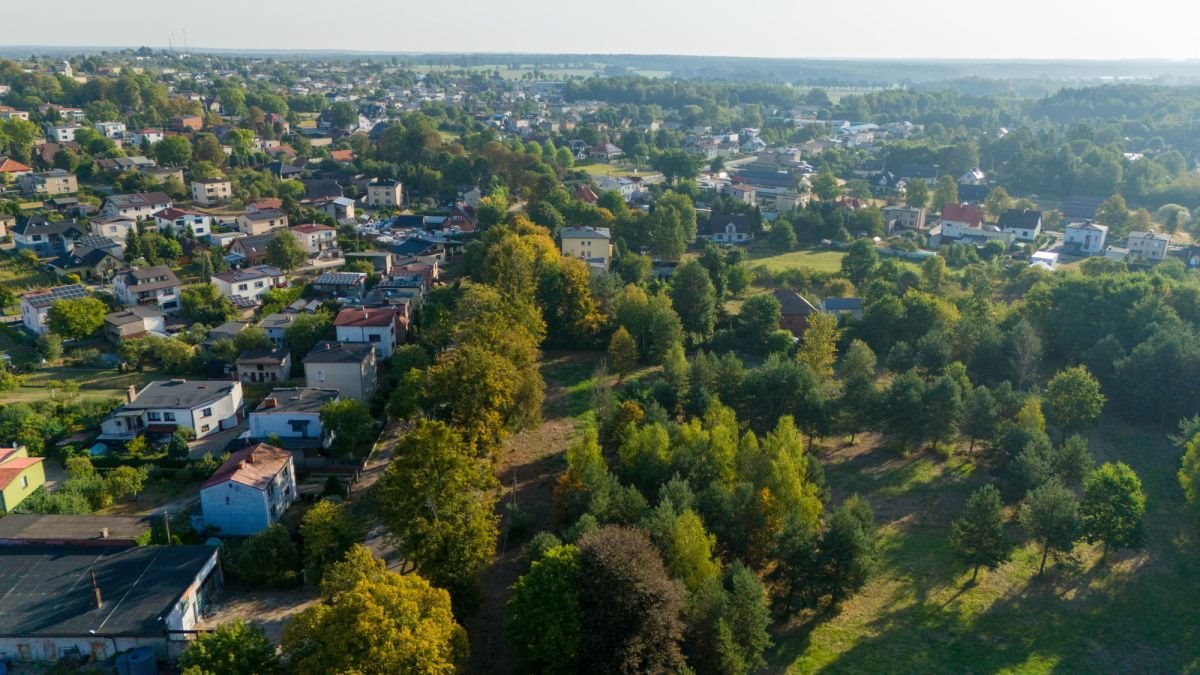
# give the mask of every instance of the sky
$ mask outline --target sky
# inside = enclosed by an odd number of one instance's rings
[[[159,47],[183,44],[185,28],[188,46],[228,49],[356,50],[378,52],[454,52],[687,54],[762,57],[1110,59],[1200,59],[1200,42],[1195,37],[1195,27],[1200,20],[1200,3],[1190,0],[1010,0],[990,4],[957,0],[864,0],[843,3],[829,0],[654,0],[606,3],[595,0],[286,0],[208,0],[198,3],[152,0],[56,0],[52,14],[58,17],[50,26],[45,5],[31,0],[4,0],[0,23],[16,26],[44,26],[36,31],[0,30],[0,45]]]

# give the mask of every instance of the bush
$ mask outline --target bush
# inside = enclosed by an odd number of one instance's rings
[[[301,581],[300,562],[300,551],[286,528],[278,523],[260,533],[243,540],[227,542],[223,550],[223,561],[226,571],[234,582],[253,587],[287,588],[299,585]]]

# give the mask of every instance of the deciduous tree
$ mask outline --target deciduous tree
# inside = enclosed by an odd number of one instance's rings
[[[1145,510],[1146,498],[1139,478],[1129,466],[1121,462],[1103,464],[1084,480],[1082,502],[1080,510],[1084,535],[1089,543],[1103,542],[1105,559],[1111,547],[1126,548],[1141,545],[1143,537],[1142,520]]]
[[[283,671],[275,652],[275,647],[266,637],[261,627],[236,619],[231,622],[220,624],[213,631],[198,634],[188,645],[179,658],[179,666],[186,675],[206,675],[212,673],[227,673],[231,675],[272,675]]]
[[[81,298],[57,300],[50,307],[47,317],[50,330],[57,334],[69,339],[82,340],[90,337],[104,324],[104,318],[108,311],[106,305],[95,297],[81,297]]]

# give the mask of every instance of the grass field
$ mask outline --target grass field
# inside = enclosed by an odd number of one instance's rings
[[[841,261],[845,253],[838,251],[817,251],[804,250],[752,258],[750,262],[751,266],[764,265],[770,272],[776,272],[791,268],[805,268],[814,269],[821,272],[836,272],[840,270]]]
[[[1046,579],[1037,579],[1038,551],[1034,546],[1020,546],[1010,561],[995,571],[981,571],[978,585],[969,585],[970,572],[955,563],[946,542],[950,522],[960,513],[965,496],[987,480],[965,456],[946,460],[921,454],[904,458],[868,442],[824,456],[835,503],[858,491],[872,503],[884,534],[879,574],[834,617],[808,616],[777,632],[771,671],[804,672],[1194,672],[1200,669],[1200,611],[1200,587],[1194,579],[1200,569],[1194,515],[1189,515],[1174,477],[1180,453],[1161,434],[1111,424],[1091,433],[1089,441],[1098,462],[1121,459],[1138,471],[1147,494],[1147,548],[1136,552],[1114,552],[1106,565],[1100,562],[1099,548],[1081,543],[1068,561],[1048,564]],[[1013,539],[1024,540],[1015,525]]]
[[[51,380],[62,381],[73,380],[80,384],[80,396],[84,398],[115,398],[124,399],[130,385],[135,385],[140,389],[147,383],[156,379],[165,379],[162,374],[149,371],[122,373],[114,369],[104,369],[56,367],[38,370],[24,376],[23,384],[17,391],[5,392],[4,397],[11,401],[33,401],[47,399],[50,395],[46,385]]]
[[[28,291],[53,285],[56,279],[53,274],[40,269],[32,270],[25,263],[9,252],[0,253],[0,284],[18,295]]]
[[[610,176],[614,177],[635,175],[639,173],[637,166],[631,163],[623,162],[602,163],[591,162],[578,164],[574,167],[584,171],[594,176]],[[648,168],[643,166],[642,174],[653,171]]]

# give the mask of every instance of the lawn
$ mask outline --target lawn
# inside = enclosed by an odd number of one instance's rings
[[[752,258],[750,262],[751,266],[764,265],[770,272],[777,272],[791,268],[808,268],[823,272],[838,272],[845,253],[840,251],[824,250],[803,250],[785,253]]]
[[[978,585],[969,585],[970,572],[956,564],[946,543],[949,522],[960,513],[965,497],[986,479],[965,456],[946,460],[920,453],[906,458],[868,442],[824,455],[835,503],[856,491],[870,500],[883,531],[880,569],[876,577],[834,617],[804,617],[776,633],[771,670],[796,672],[1193,672],[1200,668],[1200,627],[1197,543],[1197,536],[1174,476],[1180,453],[1161,434],[1110,423],[1090,434],[1090,445],[1099,462],[1119,459],[1131,465],[1141,477],[1148,497],[1146,549],[1136,552],[1116,552],[1102,565],[1098,547],[1080,544],[1069,561],[1048,564],[1046,579],[1037,579],[1038,550],[1031,546],[1018,547],[1011,561],[994,571],[981,571]],[[1023,539],[1014,525],[1010,535]]]
[[[591,162],[576,164],[575,168],[585,171],[594,176],[604,176],[617,177],[635,175],[639,173],[638,167],[631,163],[618,161],[610,163],[596,162]],[[648,172],[652,172],[652,168],[642,167]]]
[[[9,252],[0,253],[0,286],[4,286],[18,295],[28,291],[54,285],[56,279],[54,275],[41,269],[33,270],[15,255]]]
[[[5,398],[12,401],[19,400],[29,402],[49,398],[49,391],[46,387],[47,382],[73,380],[80,384],[80,396],[84,398],[118,398],[124,400],[129,386],[134,384],[140,389],[147,383],[156,379],[165,379],[162,374],[150,371],[122,373],[114,369],[74,368],[70,367],[54,367],[35,371],[26,375],[21,387],[18,391],[4,393]]]

